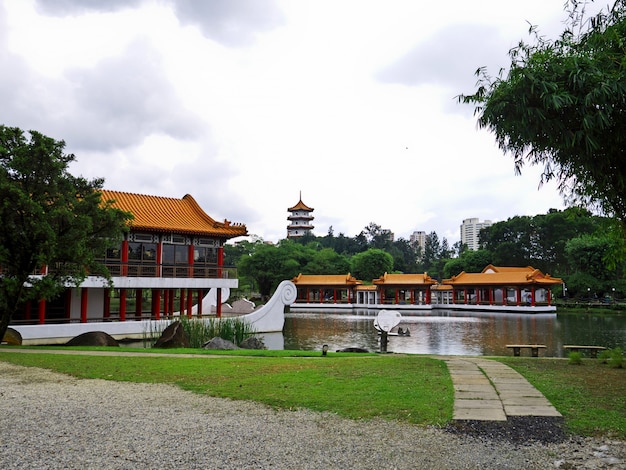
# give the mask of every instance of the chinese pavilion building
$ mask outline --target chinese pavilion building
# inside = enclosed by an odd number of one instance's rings
[[[356,299],[355,291],[356,287],[362,285],[361,281],[348,274],[330,275],[305,275],[301,273],[292,280],[297,289],[297,295],[295,303],[318,304],[352,304]]]
[[[534,307],[551,306],[551,287],[563,283],[562,279],[552,277],[530,266],[524,267],[497,267],[489,264],[481,273],[469,273],[463,272],[449,279],[444,279],[442,283],[452,288],[451,300],[453,305],[496,306]]]
[[[312,224],[314,218],[311,214],[315,210],[303,203],[301,196],[297,204],[287,209],[290,214],[288,217],[290,223],[287,227],[287,238],[298,238],[311,233],[314,228]]]
[[[246,225],[228,222],[218,222],[205,213],[192,196],[186,195],[180,199],[113,191],[102,190],[102,201],[113,201],[112,206],[133,214],[128,233],[120,235],[120,244],[102,254],[102,262],[108,269],[112,277],[112,285],[101,277],[89,276],[79,287],[69,288],[59,298],[29,303],[14,315],[12,325],[51,325],[99,322],[108,322],[112,325],[133,320],[156,320],[173,315],[203,315],[203,301],[211,291],[217,317],[221,314],[222,290],[226,301],[230,289],[239,287],[235,269],[224,266],[224,243],[229,239],[247,234]]]
[[[380,303],[387,304],[430,305],[431,301],[431,287],[438,283],[426,273],[418,274],[390,274],[386,273],[379,278],[373,280],[373,284],[378,287]]]

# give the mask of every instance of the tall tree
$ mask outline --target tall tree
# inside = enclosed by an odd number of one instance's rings
[[[422,263],[425,271],[430,272],[440,258],[441,252],[441,245],[437,233],[434,231],[426,236],[424,251],[422,259]]]
[[[338,254],[331,248],[324,248],[321,250],[316,252],[308,263],[303,267],[303,273],[310,274],[342,274],[350,272],[350,262],[346,256]]]
[[[74,154],[64,154],[65,143],[45,136],[35,131],[29,131],[28,135],[18,128],[0,126],[0,270],[0,339],[4,334],[14,314],[27,300],[52,299],[68,285],[78,285],[89,273],[109,277],[105,267],[97,261],[102,258],[107,248],[118,245],[130,215],[111,207],[110,202],[101,200],[102,179],[89,180],[71,175],[67,167],[75,158]],[[46,276],[32,276],[44,266],[49,268]]]
[[[393,259],[391,255],[381,249],[371,248],[366,251],[353,256],[351,261],[353,274],[356,278],[361,279],[367,282],[378,278],[386,272],[390,272],[393,267]]]
[[[269,297],[272,292],[281,281],[295,277],[302,269],[303,264],[301,264],[302,258],[294,255],[297,251],[305,249],[301,245],[294,243],[289,240],[284,240],[278,245],[271,245],[262,243],[256,244],[253,253],[242,256],[237,266],[242,275],[251,279],[255,282],[260,294],[265,298]]]
[[[520,171],[525,163],[543,166],[542,181],[556,180],[563,195],[567,199],[598,207],[626,224],[626,117],[626,63],[624,49],[626,41],[626,0],[617,0],[609,10],[588,19],[584,8],[586,1],[570,0],[570,17],[565,30],[556,41],[546,39],[531,28],[533,42],[521,42],[509,52],[511,64],[507,74],[492,78],[484,68],[478,69],[479,81],[475,93],[458,97],[462,102],[474,104],[480,126],[493,132],[500,148],[513,156],[516,170]]]

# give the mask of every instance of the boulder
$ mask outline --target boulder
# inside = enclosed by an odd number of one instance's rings
[[[264,343],[261,338],[255,337],[249,337],[245,339],[240,343],[240,348],[244,349],[248,349],[263,350],[267,349],[266,345]]]
[[[182,323],[179,321],[175,321],[168,326],[163,332],[160,337],[155,343],[153,347],[156,348],[189,348],[190,344],[188,336],[184,331]]]
[[[233,302],[232,307],[233,313],[240,314],[247,314],[253,312],[255,308],[255,303],[250,301],[246,299],[240,299]]]
[[[240,349],[232,342],[219,337],[214,337],[209,341],[203,344],[202,348],[212,350],[231,350]]]
[[[105,332],[101,331],[93,331],[84,333],[73,338],[66,343],[67,346],[119,346],[118,342],[111,336]]]
[[[16,330],[12,328],[7,328],[7,329],[1,342],[4,344],[13,345],[22,345],[22,337],[20,333]]]

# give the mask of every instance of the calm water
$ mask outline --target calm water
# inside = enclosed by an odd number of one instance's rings
[[[506,348],[506,344],[544,344],[548,347],[541,355],[556,357],[566,357],[562,346],[567,344],[598,345],[614,348],[619,346],[626,351],[626,315],[551,315],[537,314],[529,315],[464,313],[439,310],[435,312],[411,314],[404,313],[400,327],[410,329],[411,337],[389,336],[388,351],[402,353],[466,355],[512,355],[511,351]],[[359,347],[374,351],[380,350],[377,333],[372,324],[377,312],[365,311],[361,313],[306,313],[302,312],[286,314],[283,336],[284,349],[309,350],[321,350],[322,344],[328,344],[331,351],[348,347]],[[527,350],[521,354],[530,355]]]

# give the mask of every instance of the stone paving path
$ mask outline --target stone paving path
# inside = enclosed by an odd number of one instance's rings
[[[454,385],[455,397],[453,419],[460,420],[506,421],[508,416],[539,416],[560,417],[561,415],[542,394],[521,375],[509,367],[496,361],[477,357],[450,357],[445,359]]]

